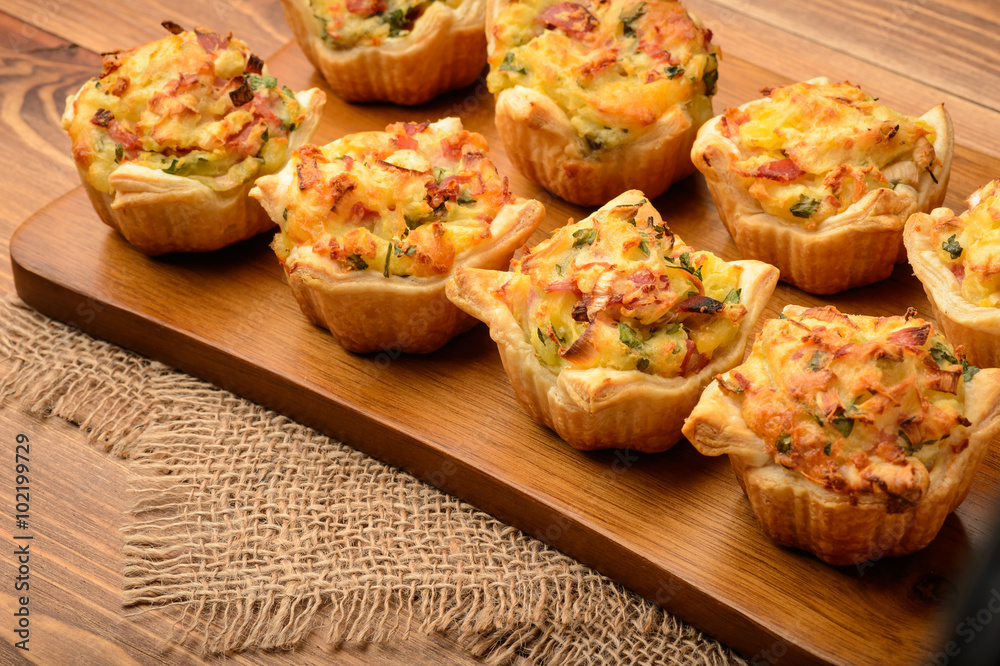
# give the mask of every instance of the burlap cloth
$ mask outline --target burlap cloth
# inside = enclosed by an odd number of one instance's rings
[[[124,605],[139,608],[172,607],[178,618],[169,641],[184,642],[203,635],[203,652],[293,647],[313,630],[323,626],[329,643],[402,641],[409,632],[444,632],[490,663],[600,664],[655,663],[729,664],[743,660],[720,644],[572,558],[407,474],[242,398],[52,320],[9,297],[0,303],[0,405],[13,399],[32,412],[60,417],[79,425],[94,442],[129,460],[131,507],[124,529]]]

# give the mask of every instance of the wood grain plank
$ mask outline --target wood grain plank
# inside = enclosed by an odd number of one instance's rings
[[[279,0],[211,0],[204,2],[197,0],[178,0],[169,3],[152,0],[131,1],[127,0],[84,0],[80,1],[52,0],[42,3],[31,0],[5,0],[4,11],[28,25],[52,34],[95,53],[130,47],[163,37],[166,33],[160,24],[164,20],[172,20],[189,29],[199,25],[224,33],[231,30],[235,36],[245,41],[261,57],[266,59],[292,38],[283,16]]]
[[[825,75],[834,80],[851,80],[890,106],[908,114],[918,115],[943,102],[953,118],[957,142],[993,156],[1000,156],[1000,134],[994,130],[1000,123],[998,109],[985,104],[979,95],[968,98],[948,87],[934,87],[916,77],[885,68],[882,64],[869,62],[853,49],[842,50],[831,44],[805,36],[793,26],[769,24],[755,13],[764,3],[751,4],[743,0],[689,0],[686,4],[712,29],[724,55],[720,70],[720,79],[734,85],[738,72],[729,72],[726,61],[731,56],[766,69],[780,76],[783,82],[799,81]],[[918,72],[923,51],[918,44],[907,41],[899,46],[900,52],[910,68],[904,72]],[[716,106],[739,104],[759,96],[759,90],[748,90],[731,101],[718,96]],[[830,37],[844,38],[841,31],[830,28]],[[812,3],[799,3],[798,7],[811,7]]]
[[[725,460],[700,458],[686,443],[663,455],[623,459],[610,452],[583,454],[571,449],[519,410],[484,327],[459,337],[435,355],[399,358],[349,355],[301,316],[262,237],[212,255],[150,259],[137,254],[95,218],[79,190],[44,210],[19,230],[13,245],[20,293],[30,304],[71,321],[82,298],[96,298],[106,306],[94,321],[75,321],[90,332],[154,356],[285,413],[424,478],[547,541],[647,596],[750,656],[779,644],[795,662],[906,664],[926,658],[935,649],[944,616],[940,601],[921,599],[912,592],[930,576],[954,577],[962,557],[985,539],[997,502],[996,451],[964,504],[931,547],[906,559],[875,562],[870,569],[827,567],[808,555],[775,547],[761,534]],[[471,128],[484,132],[515,193],[545,198],[549,215],[538,236],[587,211],[552,198],[511,170],[492,126],[490,101],[474,86],[422,107],[406,110],[384,105],[348,105],[332,97],[316,141],[325,142],[350,131],[378,128],[396,120],[424,120],[459,112]],[[655,202],[673,229],[689,243],[735,259],[736,250],[719,219],[701,177],[681,182]],[[929,315],[923,292],[904,264],[885,282],[820,300],[781,284],[766,312],[773,317],[787,301],[808,305],[830,302],[848,312],[897,315],[913,304]],[[780,77],[771,71],[730,56],[720,80],[720,103],[727,104]],[[953,167],[952,192],[967,192],[1000,167],[1000,160],[960,146]],[[294,87],[320,84],[295,45],[273,58],[273,72]],[[859,636],[858,627],[878,625],[878,635]],[[44,252],[40,247],[43,230],[56,231]],[[950,194],[948,202],[958,206],[962,195]],[[79,258],[71,263],[52,259],[65,255]]]
[[[711,0],[716,4],[740,15],[751,17],[762,23],[851,55],[865,62],[969,100],[973,100],[995,110],[1000,110],[1000,91],[987,82],[997,80],[1000,70],[996,54],[1000,48],[1000,7],[995,3],[983,3],[967,8],[958,3],[899,0],[816,0],[806,3],[790,0],[772,0],[763,4],[744,0]]]

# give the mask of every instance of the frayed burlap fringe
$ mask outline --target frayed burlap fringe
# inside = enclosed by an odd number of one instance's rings
[[[125,525],[124,604],[142,609],[170,606],[181,609],[171,640],[182,643],[200,637],[204,653],[293,647],[312,631],[323,631],[329,643],[398,641],[411,632],[443,632],[489,663],[591,664],[664,663],[721,664],[742,661],[726,648],[571,558],[407,474],[241,398],[51,320],[10,298],[0,303],[0,401],[13,398],[33,412],[61,417],[77,424],[110,451],[130,460],[131,511]]]

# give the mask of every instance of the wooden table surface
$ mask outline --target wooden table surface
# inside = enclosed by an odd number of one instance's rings
[[[957,143],[990,158],[1000,158],[1000,5],[982,0],[816,0],[810,3],[784,0],[756,3],[745,0],[696,0],[687,3],[713,30],[724,52],[791,80],[823,75],[856,82],[898,109],[916,114],[944,100],[955,121]],[[7,242],[20,221],[78,184],[66,137],[58,125],[65,97],[100,69],[99,53],[161,37],[160,21],[169,18],[185,26],[202,25],[241,36],[265,60],[291,40],[277,0],[183,0],[172,10],[156,2],[33,0],[5,0],[0,16],[0,171],[0,194],[7,209],[0,217],[0,294],[14,293]],[[0,412],[0,435],[12,461],[15,435],[25,432],[36,446],[32,474],[34,532],[31,594],[32,660],[40,663],[203,663],[194,649],[159,646],[171,622],[170,614],[160,611],[128,616],[121,606],[121,524],[125,506],[125,464],[92,447],[77,429],[57,420],[41,421],[8,404]],[[414,637],[399,646],[332,650],[316,634],[294,653],[242,654],[225,658],[232,663],[457,664],[477,662],[441,637]],[[0,557],[0,616],[10,618],[16,606],[10,555]],[[0,663],[14,663],[13,635],[6,622],[0,630]],[[13,498],[11,474],[5,473],[0,481],[4,498]],[[10,545],[11,520],[0,523],[0,537]]]

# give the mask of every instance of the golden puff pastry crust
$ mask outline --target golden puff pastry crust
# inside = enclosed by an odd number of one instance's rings
[[[1000,218],[1000,181],[994,180],[973,193],[968,200],[969,210],[958,216],[949,208],[937,208],[929,214],[918,213],[911,216],[905,227],[904,240],[909,261],[934,309],[935,317],[949,339],[957,345],[962,345],[969,360],[978,366],[997,367],[1000,363],[1000,286],[997,259],[1000,254],[996,239],[998,222]]]
[[[832,84],[824,77],[764,91],[770,96],[731,109],[707,122],[700,130],[691,153],[693,164],[703,173],[720,216],[743,256],[772,263],[780,269],[782,280],[813,294],[829,294],[887,279],[896,264],[905,259],[901,230],[910,214],[939,207],[946,193],[953,150],[953,130],[950,117],[942,104],[916,119],[893,112],[850,83]],[[814,119],[826,113],[827,120],[820,124]]]
[[[745,363],[718,377],[709,385],[684,425],[684,434],[703,455],[728,455],[763,532],[778,544],[804,549],[833,565],[856,564],[883,557],[904,555],[926,547],[938,533],[946,517],[964,500],[977,468],[1000,428],[1000,371],[972,367],[956,358],[957,353],[930,324],[913,316],[880,318],[843,315],[831,306],[809,309],[788,305],[783,312],[784,318],[767,321]]]
[[[171,36],[136,48],[104,54],[101,76],[84,84],[76,94],[68,98],[62,122],[73,143],[73,154],[84,188],[101,220],[122,234],[128,242],[146,254],[211,251],[251,237],[274,226],[270,219],[248,195],[257,176],[278,171],[294,149],[308,140],[317,127],[326,98],[317,88],[298,93],[279,87],[265,65],[241,40],[200,28],[188,32],[167,21]]]
[[[705,385],[715,374],[740,362],[753,325],[771,295],[778,276],[774,267],[752,261],[726,263],[707,252],[696,252],[670,233],[641,191],[628,191],[609,202],[589,218],[556,231],[551,238],[524,253],[511,272],[460,268],[448,283],[447,294],[451,301],[488,325],[519,403],[532,418],[551,428],[573,447],[585,450],[614,447],[650,452],[667,450],[680,438],[680,427]]]
[[[638,189],[655,198],[673,183],[694,172],[688,153],[699,127],[712,116],[711,97],[716,90],[719,51],[711,42],[711,32],[673,0],[600,3],[584,0],[578,3],[549,0],[491,0],[486,12],[490,70],[487,87],[496,95],[495,122],[508,154],[520,172],[566,200],[583,205],[600,205],[627,189]]]
[[[341,345],[353,352],[394,351],[422,353],[433,351],[476,323],[445,298],[445,282],[458,266],[504,269],[512,256],[544,219],[544,207],[537,201],[514,197],[492,163],[484,137],[464,130],[459,119],[449,118],[433,123],[395,123],[383,131],[349,135],[323,147],[303,146],[280,173],[260,179],[252,193],[281,227],[272,244],[302,311],[315,323],[328,329]]]
[[[302,50],[338,96],[350,102],[385,101],[406,105],[422,104],[444,92],[471,85],[482,72],[486,61],[485,0],[444,0],[432,2],[419,0],[281,0],[285,15]]]

